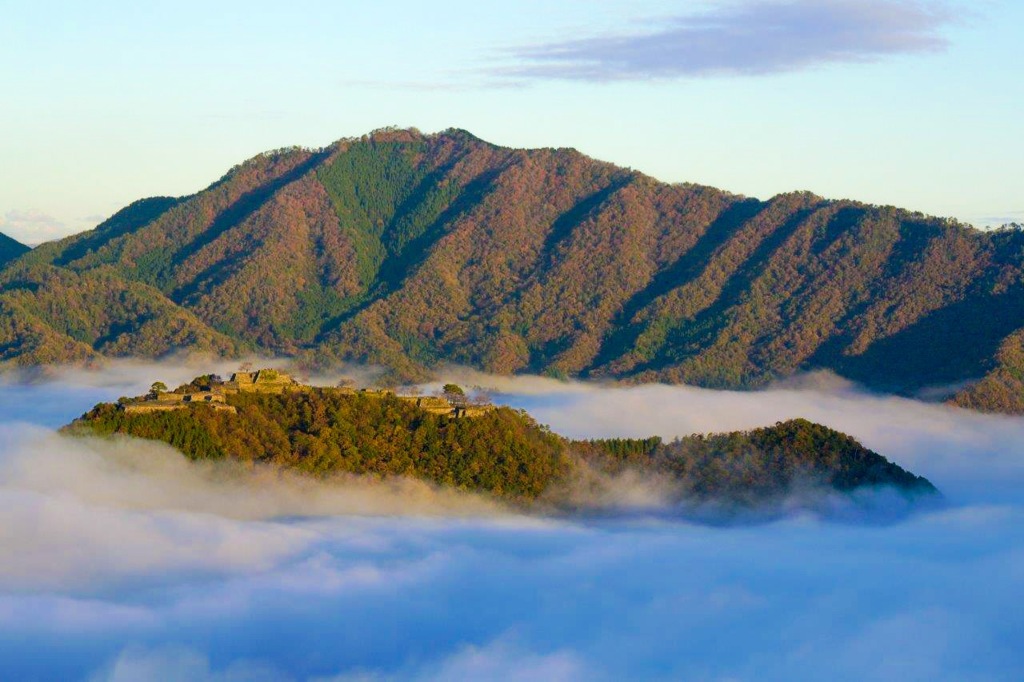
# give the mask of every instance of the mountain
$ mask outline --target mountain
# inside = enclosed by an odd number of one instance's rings
[[[29,251],[29,247],[0,232],[0,268],[3,268],[6,264]]]
[[[129,435],[169,443],[191,459],[230,459],[267,464],[323,477],[341,474],[412,477],[469,491],[487,493],[521,503],[541,501],[563,508],[581,497],[602,497],[612,477],[628,471],[653,478],[671,488],[675,502],[726,502],[755,506],[777,503],[804,488],[823,488],[846,492],[865,487],[890,486],[910,495],[936,493],[931,483],[908,472],[838,431],[800,419],[746,432],[688,437],[664,444],[660,438],[570,441],[539,425],[524,412],[490,405],[455,409],[442,397],[399,396],[388,392],[302,386],[276,370],[262,370],[254,375],[238,373],[228,382],[207,374],[166,394],[158,383],[150,396],[98,405],[64,429],[72,435]]]
[[[385,130],[316,150],[293,148],[258,155],[233,169],[208,188],[190,197],[141,199],[91,231],[38,247],[0,270],[0,361],[13,365],[132,356],[156,357],[182,348],[221,355],[255,352],[295,357],[312,366],[348,361],[388,366],[403,378],[421,378],[439,364],[460,363],[493,372],[689,383],[706,387],[755,388],[802,371],[826,369],[877,390],[907,394],[952,394],[961,405],[990,410],[1024,412],[1024,231],[987,231],[908,211],[797,192],[760,201],[693,184],[667,184],[566,149],[508,150],[454,129],[428,136],[413,130]]]

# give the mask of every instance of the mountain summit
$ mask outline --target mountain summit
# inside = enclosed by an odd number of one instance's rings
[[[903,210],[792,192],[764,202],[693,184],[670,185],[567,149],[511,149],[495,146],[457,129],[435,134],[387,129],[317,150],[293,148],[264,153],[237,166],[205,190],[186,198],[157,197],[134,202],[92,231],[40,246],[0,269],[0,361],[18,365],[128,356],[156,357],[182,348],[228,356],[253,351],[294,356],[311,364],[351,361],[386,365],[406,377],[419,377],[442,363],[462,363],[493,372],[677,382],[724,388],[754,388],[801,371],[827,369],[876,389],[911,394],[937,386],[959,385],[958,403],[984,409],[1024,412],[1024,233],[1018,230],[985,231]]]

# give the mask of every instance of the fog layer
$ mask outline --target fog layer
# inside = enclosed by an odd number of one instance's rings
[[[229,465],[194,466],[166,447],[137,441],[70,441],[52,431],[100,400],[142,392],[151,380],[186,379],[199,372],[160,367],[158,372],[69,375],[67,384],[0,385],[0,679],[186,680],[535,679],[785,679],[1016,680],[1024,666],[1024,617],[1015,606],[1024,600],[1024,419],[983,416],[914,401],[867,395],[841,384],[789,386],[765,393],[741,394],[661,386],[615,389],[534,380],[458,379],[500,390],[498,400],[526,408],[557,431],[574,436],[675,435],[762,425],[801,415],[850,433],[899,464],[929,478],[946,494],[947,503],[885,526],[840,522],[802,512],[759,525],[713,527],[670,518],[636,516],[587,520],[528,518],[479,499],[405,481],[387,485],[347,482],[325,486],[268,471],[245,471]]]

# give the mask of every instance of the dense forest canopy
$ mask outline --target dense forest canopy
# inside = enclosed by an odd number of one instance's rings
[[[0,267],[0,362],[8,366],[132,356],[157,357],[183,349],[226,356],[255,352],[291,356],[311,366],[344,361],[386,366],[402,379],[421,379],[442,363],[460,363],[492,372],[681,383],[724,388],[755,388],[802,371],[826,369],[879,390],[911,395],[944,385],[958,404],[979,409],[1024,412],[1024,233],[1017,229],[980,231],[948,219],[799,192],[760,201],[693,184],[667,184],[564,148],[524,150],[496,147],[457,129],[426,136],[414,130],[384,130],[317,150],[290,148],[258,155],[192,197],[140,199],[90,232],[43,245]]]
[[[677,502],[726,501],[754,506],[782,499],[798,485],[846,491],[866,486],[890,486],[909,494],[935,492],[930,482],[906,471],[839,432],[804,420],[794,420],[747,432],[692,436],[665,443],[660,438],[573,441],[555,434],[524,412],[500,406],[470,418],[432,412],[389,392],[357,392],[347,388],[304,388],[277,393],[227,392],[224,407],[200,403],[146,412],[132,412],[131,406],[159,404],[164,387],[155,385],[148,398],[98,405],[64,430],[74,435],[126,435],[167,442],[192,459],[230,459],[262,463],[324,477],[341,474],[412,477],[463,490],[486,493],[523,504],[539,501],[561,505],[565,491],[587,475],[615,476],[630,471],[671,481]],[[181,395],[204,393],[228,384],[208,374],[176,390]],[[446,393],[460,396],[460,387],[448,385]]]

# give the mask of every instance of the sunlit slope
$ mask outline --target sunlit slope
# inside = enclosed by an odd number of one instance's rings
[[[971,405],[985,409],[1021,410],[1020,387],[1005,348],[1024,327],[1024,235],[1019,231],[988,232],[902,210],[794,193],[759,201],[696,185],[669,185],[566,149],[519,150],[496,147],[459,130],[433,135],[391,129],[317,150],[289,149],[257,156],[193,197],[149,199],[135,203],[91,232],[39,247],[20,262],[85,276],[96,271],[157,293],[190,315],[187,333],[167,337],[225,354],[242,348],[299,356],[310,362],[355,361],[386,365],[407,377],[421,377],[433,366],[454,361],[492,371],[683,382],[713,387],[752,388],[803,370],[829,369],[874,388],[910,394],[927,387],[956,384],[990,375],[989,388],[972,392]],[[153,356],[168,347],[147,339],[124,338],[117,353]],[[95,306],[95,291],[61,292],[70,308]],[[45,281],[21,290],[21,309],[39,308],[25,299],[47,296]],[[0,302],[17,284],[10,269],[0,274]],[[106,356],[101,335],[71,338]],[[7,354],[23,363],[40,361],[30,348]]]
[[[175,304],[151,285],[122,278],[108,267],[77,271],[47,265],[16,263],[3,273],[6,283],[0,295],[0,361],[13,365],[52,364],[93,361],[103,357],[161,357],[184,349],[219,356],[237,353],[240,347],[233,339],[213,330],[187,309]]]

